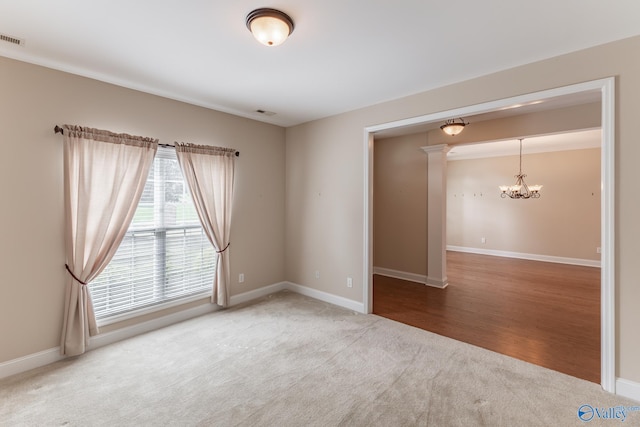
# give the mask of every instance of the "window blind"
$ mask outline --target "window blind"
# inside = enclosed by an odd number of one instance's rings
[[[210,292],[215,273],[215,251],[205,234],[200,223],[173,149],[160,147],[148,177],[143,194],[131,224],[113,259],[101,274],[88,285],[90,290],[96,317],[102,319],[188,296]]]

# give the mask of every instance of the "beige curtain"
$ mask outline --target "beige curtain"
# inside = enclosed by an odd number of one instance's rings
[[[229,292],[228,287],[230,280],[229,253],[234,179],[235,155],[234,149],[180,143],[176,142],[175,146],[178,160],[191,194],[200,220],[207,236],[217,251],[217,267],[213,285],[212,303],[226,307],[229,303]]]
[[[157,149],[157,140],[76,126],[64,125],[64,185],[66,233],[66,267],[69,274],[66,289],[64,315],[61,342],[61,354],[73,356],[84,353],[88,344],[89,336],[97,334],[98,330],[89,292],[86,285],[104,269],[112,258],[121,242],[133,217]]]

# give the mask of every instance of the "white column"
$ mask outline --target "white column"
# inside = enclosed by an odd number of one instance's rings
[[[428,156],[427,173],[427,267],[426,285],[441,288],[445,288],[448,284],[446,265],[446,183],[447,153],[451,147],[445,144],[422,147]]]

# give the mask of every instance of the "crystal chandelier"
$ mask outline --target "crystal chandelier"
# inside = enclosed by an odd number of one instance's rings
[[[519,174],[515,175],[516,179],[515,185],[503,185],[499,186],[502,198],[509,197],[513,199],[520,199],[539,198],[542,185],[533,185],[529,186],[525,183],[524,178],[527,175],[522,173],[522,144],[523,138],[520,138],[520,163]]]

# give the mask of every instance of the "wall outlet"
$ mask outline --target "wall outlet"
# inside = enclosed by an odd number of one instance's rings
[[[601,247],[597,247],[596,249],[596,253],[599,254],[601,253]]]
[[[347,286],[348,288],[352,288],[353,284],[353,279],[350,277],[348,277],[347,280]]]
[[[320,273],[317,269],[315,272],[315,278],[318,279],[320,278]]]
[[[243,283],[245,279],[244,273],[240,273],[239,276],[239,280],[238,278],[239,283]]]
[[[481,237],[481,242],[482,244],[486,244],[486,239],[485,237]]]

